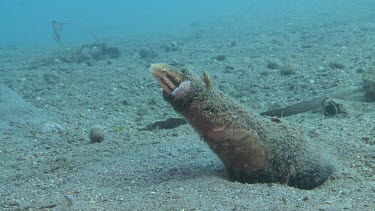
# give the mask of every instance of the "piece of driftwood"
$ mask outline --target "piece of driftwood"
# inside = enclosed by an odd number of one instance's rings
[[[183,118],[168,118],[167,120],[159,121],[157,121],[151,124],[140,130],[147,130],[164,129],[173,129],[181,125],[187,124],[186,120]]]
[[[355,96],[363,91],[364,90],[360,87],[351,87],[346,89],[345,89],[320,96],[310,99],[299,102],[298,103],[281,108],[274,109],[266,111],[261,113],[262,116],[283,117],[297,114],[305,112],[310,111],[321,109],[323,108],[322,104],[327,98],[347,100],[356,101],[362,101],[362,97]]]

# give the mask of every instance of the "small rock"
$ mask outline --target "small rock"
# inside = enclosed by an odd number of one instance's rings
[[[150,58],[154,58],[158,57],[158,54],[154,51],[151,49],[147,48],[143,48],[138,52],[141,58],[144,59]]]
[[[54,61],[53,62],[56,64],[61,64],[62,62],[60,59],[56,58],[52,60]]]
[[[177,42],[173,42],[173,40],[169,45],[163,46],[166,52],[170,52],[177,51],[180,49],[179,44],[178,46]]]
[[[356,73],[364,73],[365,71],[365,69],[361,67],[360,67],[356,69]]]
[[[73,195],[64,195],[65,201],[66,199],[67,205],[68,207],[72,207],[73,205],[74,199]]]
[[[303,199],[303,201],[309,201],[310,200],[308,196],[304,196]]]
[[[297,73],[297,67],[298,69],[297,65],[292,64],[288,64],[283,66],[280,68],[280,74],[283,75],[287,76],[288,75],[292,75]]]
[[[365,91],[366,95],[367,98],[371,101],[375,101],[375,70],[373,71],[369,71],[365,73],[364,72],[363,79],[363,87]]]
[[[50,73],[45,73],[43,76],[43,80],[48,84],[52,85],[56,85],[60,83],[60,79],[58,75],[56,73],[52,72]]]
[[[62,126],[56,123],[52,122],[45,122],[47,123],[43,123],[40,131],[43,133],[61,133],[65,131],[65,128]]]
[[[15,207],[20,205],[19,202],[15,201],[10,201],[2,203],[5,205],[3,206],[7,208],[11,207]]]
[[[112,59],[115,59],[120,57],[121,55],[121,53],[119,49],[115,47],[109,47],[105,49],[105,53]]]
[[[84,58],[81,58],[87,60],[94,59],[95,59],[99,57],[101,53],[101,51],[99,47],[95,45],[84,45],[86,46],[82,46],[82,48],[80,50],[80,55]]]
[[[139,107],[136,113],[138,116],[142,116],[142,117],[147,115],[148,113],[148,108],[143,107]]]
[[[328,64],[330,68],[335,69],[343,69],[345,68],[345,64],[342,63],[337,61],[333,61]]]
[[[219,55],[212,58],[218,61],[223,61],[227,58],[226,57],[225,55]]]
[[[232,66],[229,65],[225,67],[224,72],[227,73],[234,73],[235,72],[235,68]]]
[[[94,125],[90,130],[89,136],[91,143],[99,143],[103,141],[104,140],[104,136],[103,129],[102,127],[98,125]]]
[[[269,60],[266,67],[269,69],[281,69],[282,67],[282,65],[280,61],[278,60],[271,60],[270,62]]]

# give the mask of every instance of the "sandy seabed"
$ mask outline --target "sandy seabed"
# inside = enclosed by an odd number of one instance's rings
[[[375,27],[365,24],[361,26],[348,24],[324,26],[284,28],[254,33],[226,31],[219,28],[203,30],[193,30],[190,34],[174,39],[146,40],[108,40],[109,44],[119,47],[122,54],[121,58],[79,63],[65,63],[58,61],[61,49],[22,49],[9,46],[0,49],[0,158],[0,210],[346,210],[375,210],[375,103],[363,100],[363,91],[358,97],[337,100],[345,109],[348,114],[325,118],[321,110],[305,112],[281,119],[300,129],[332,156],[337,170],[325,184],[313,190],[301,190],[281,184],[243,184],[227,180],[223,165],[188,124],[167,130],[139,130],[156,121],[178,116],[162,98],[160,88],[148,70],[150,63],[163,62],[186,67],[198,74],[205,70],[210,74],[215,87],[233,98],[251,111],[257,113],[346,88],[362,86],[362,73],[375,67]],[[105,137],[101,143],[90,143],[89,132],[94,125],[99,125]],[[145,47],[157,53],[156,57],[139,56],[139,51]],[[170,51],[165,51],[172,41],[179,47]],[[48,64],[42,61],[55,61]]]

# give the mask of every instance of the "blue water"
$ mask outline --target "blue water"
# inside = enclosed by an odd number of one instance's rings
[[[371,0],[270,0],[262,1],[246,0],[123,0],[0,0],[0,46],[9,45],[20,46],[52,46],[56,45],[51,32],[51,21],[55,20],[72,24],[70,27],[66,27],[65,38],[68,43],[90,39],[87,33],[72,26],[81,26],[94,32],[101,38],[113,38],[166,36],[173,34],[186,33],[194,23],[206,24],[213,23],[212,21],[225,21],[230,24],[252,29],[278,21],[283,24],[320,24],[350,21],[363,21],[373,17],[372,13],[375,9],[375,3]]]

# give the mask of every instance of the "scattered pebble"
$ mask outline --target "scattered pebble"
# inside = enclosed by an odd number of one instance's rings
[[[179,45],[177,44],[178,43],[173,41],[168,45],[161,46],[164,48],[166,52],[170,52],[177,51],[180,49]]]
[[[345,68],[345,64],[342,63],[337,61],[333,61],[328,64],[330,68],[335,69],[343,69]]]
[[[293,64],[289,64],[282,66],[280,69],[280,74],[285,76],[292,75],[293,75],[297,73],[297,69],[298,69],[297,65]]]
[[[281,69],[282,67],[282,65],[280,61],[278,60],[271,60],[270,62],[269,60],[266,67],[269,69]]]
[[[56,58],[52,60],[54,61],[53,62],[56,64],[61,64],[62,62],[60,59]]]
[[[98,125],[94,125],[90,130],[89,136],[91,143],[99,143],[103,141],[104,140],[104,136],[103,129],[102,127]]]
[[[141,58],[143,59],[147,59],[154,58],[158,57],[158,54],[154,51],[151,49],[147,48],[143,48],[138,52]]]
[[[65,128],[62,126],[54,122],[45,122],[47,123],[43,123],[40,131],[42,132],[40,133],[61,133],[65,131]]]
[[[52,72],[48,73],[46,73],[43,75],[43,79],[47,84],[52,85],[56,85],[60,83],[60,79],[58,75],[56,74],[58,73]]]
[[[225,55],[218,55],[212,58],[218,61],[223,61],[227,58],[226,57]]]
[[[363,77],[363,87],[365,91],[366,95],[370,101],[371,100],[374,101],[375,99],[375,69],[374,71],[370,71],[364,74]]]
[[[74,197],[71,195],[64,195],[65,201],[66,199],[67,205],[68,207],[72,207],[73,205]]]

